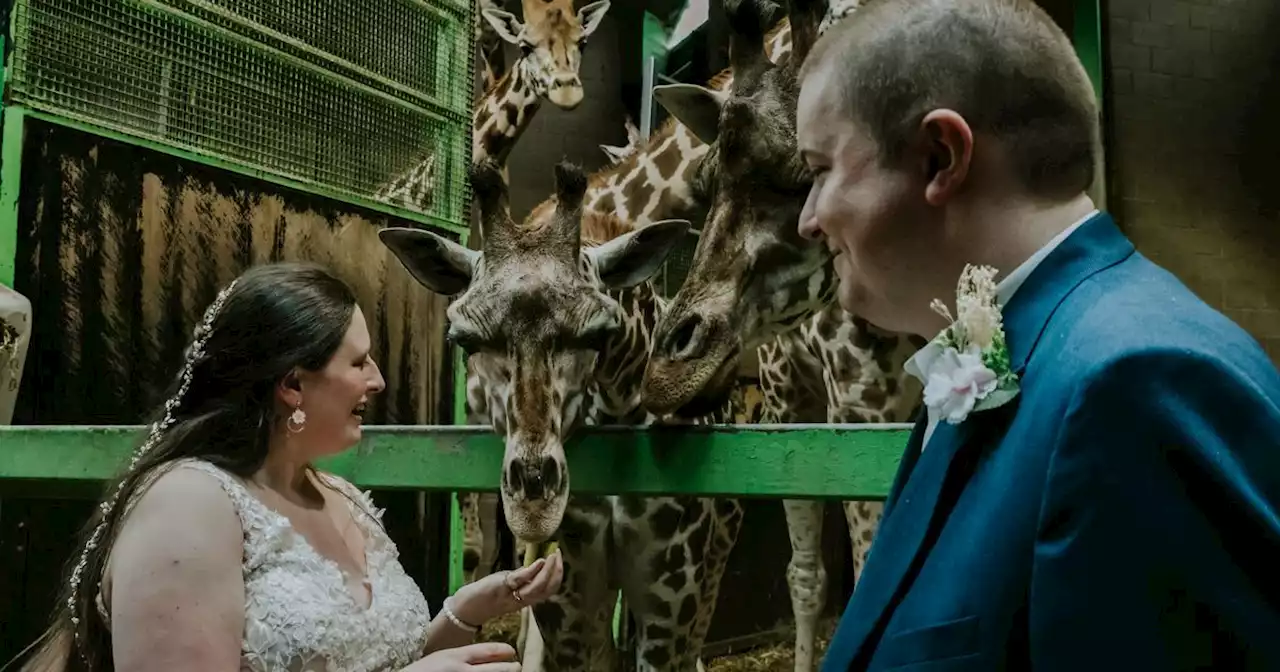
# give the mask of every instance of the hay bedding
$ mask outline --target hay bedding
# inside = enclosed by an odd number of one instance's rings
[[[789,630],[774,644],[715,657],[705,661],[707,672],[771,672],[792,670],[794,666],[793,631]],[[513,613],[490,622],[484,627],[478,641],[501,641],[515,646],[520,624],[519,613]],[[816,660],[820,661],[838,622],[834,618],[819,623],[816,647]]]

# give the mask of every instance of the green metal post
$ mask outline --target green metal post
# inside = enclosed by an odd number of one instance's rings
[[[1102,13],[1100,0],[1075,0],[1073,20],[1073,42],[1079,59],[1091,81],[1098,104],[1100,127],[1105,128],[1104,106],[1105,74],[1103,52]],[[1101,143],[1098,172],[1090,195],[1100,209],[1106,209],[1106,150],[1105,143]]]
[[[11,106],[3,110],[3,128],[0,147],[0,284],[14,287],[17,250],[18,206],[25,125],[25,114],[22,107]]]
[[[449,593],[456,592],[463,584],[465,579],[463,563],[463,554],[465,543],[465,531],[462,520],[458,492],[450,493],[449,583]],[[466,400],[466,357],[461,348],[453,347],[450,352],[453,359],[454,404],[453,413],[453,425],[467,425]],[[468,243],[468,232],[464,231],[460,235],[460,243],[465,247]]]

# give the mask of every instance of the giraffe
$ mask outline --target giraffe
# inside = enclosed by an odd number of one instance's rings
[[[796,71],[819,33],[834,22],[818,23],[816,0],[792,0],[790,6],[793,46],[788,60],[771,63],[764,55],[759,36],[743,30],[733,35],[751,41],[734,53],[733,69],[744,73],[727,93],[706,87],[669,85],[654,92],[660,103],[714,149],[698,168],[696,190],[711,206],[689,274],[655,331],[655,347],[644,380],[645,405],[653,412],[674,412],[706,406],[727,393],[726,378],[749,347],[758,353],[766,422],[906,422],[919,404],[920,386],[902,367],[922,342],[915,338],[882,330],[834,304],[836,278],[826,247],[800,238],[795,228],[813,178],[798,156],[795,140]],[[826,578],[820,555],[822,502],[785,501],[793,552],[787,575],[796,618],[796,670],[812,670],[816,620],[824,605]],[[881,503],[846,502],[844,506],[851,541],[856,582],[882,511]]]
[[[760,389],[764,396],[762,419],[766,422],[792,422],[855,421],[855,415],[843,411],[863,385],[858,378],[874,369],[859,367],[860,362],[885,359],[887,345],[896,343],[867,338],[880,335],[862,321],[846,326],[838,307],[831,311],[831,319],[806,325],[808,342],[819,344],[855,344],[832,350],[814,347],[792,335],[772,342],[765,336],[754,339],[760,363]],[[710,148],[678,115],[666,121],[641,147],[589,177],[585,207],[588,212],[618,216],[639,226],[668,217],[691,216],[699,208],[694,186],[701,181],[702,160]],[[785,501],[793,554],[787,574],[797,629],[795,649],[796,670],[812,670],[816,622],[822,609],[827,576],[819,558],[822,502]],[[856,550],[867,547],[878,513],[874,505],[854,504],[846,509]],[[764,36],[765,53],[772,62],[785,62],[792,48],[791,16],[786,16]],[[819,33],[854,12],[863,0],[832,0],[818,27]],[[808,305],[796,305],[795,325],[799,325],[807,311],[829,304],[832,287],[819,284],[819,296]],[[705,88],[721,97],[732,87],[734,75],[732,66],[711,79]],[[554,212],[554,199],[545,200],[529,216],[535,223],[550,218]],[[912,385],[891,377],[884,385],[893,392],[894,399],[886,398],[885,408],[893,408],[901,386]],[[733,367],[724,367],[719,383],[727,385]],[[863,553],[855,550],[855,576]],[[823,358],[811,353],[823,352],[830,363],[824,372]],[[893,364],[884,361],[882,370],[897,371]]]
[[[572,0],[523,0],[524,22],[502,8],[504,0],[479,0],[475,30],[482,57],[482,79],[486,90],[473,107],[472,136],[472,164],[495,157],[506,181],[506,160],[537,111],[544,96],[562,109],[574,109],[584,96],[578,72],[587,38],[598,28],[610,5],[610,0],[595,1],[574,12]],[[464,530],[464,581],[468,583],[484,576],[492,568],[497,552],[497,498],[491,493],[459,493],[457,497]],[[412,164],[408,170],[379,188],[373,198],[424,212],[431,208],[436,157],[430,150]],[[484,424],[476,376],[467,374],[467,424]],[[507,71],[501,40],[520,46],[521,55]]]
[[[457,296],[448,309],[450,339],[469,353],[470,369],[478,372],[494,430],[505,438],[500,492],[510,525],[519,539],[539,543],[554,538],[564,555],[565,575],[560,594],[534,608],[549,670],[613,669],[609,624],[618,589],[622,591],[638,624],[640,670],[694,670],[714,610],[719,583],[742,521],[742,509],[738,500],[697,497],[573,496],[562,445],[581,424],[650,424],[659,420],[640,406],[640,384],[649,351],[649,335],[665,303],[649,280],[690,227],[686,220],[667,220],[636,229],[615,217],[584,213],[583,198],[588,180],[579,168],[563,163],[556,167],[555,215],[536,226],[511,221],[506,188],[493,160],[473,167],[473,186],[487,231],[481,251],[472,250],[423,229],[385,228],[379,236],[415,280],[437,295]],[[719,421],[715,413],[700,421]]]
[[[506,180],[506,161],[519,138],[529,126],[544,97],[561,109],[572,110],[582,102],[584,92],[579,73],[581,57],[589,36],[598,28],[610,5],[610,0],[597,0],[573,12],[573,0],[522,0],[524,21],[485,0],[481,0],[481,15],[496,38],[520,46],[521,56],[488,87],[473,107],[471,162],[477,164],[491,157],[496,159]],[[435,151],[429,151],[413,161],[407,170],[386,183],[375,192],[374,199],[426,212],[431,206],[436,164]],[[486,54],[484,61],[485,77],[496,75],[495,64],[506,61],[500,47]],[[483,40],[492,41],[484,30],[476,29]]]

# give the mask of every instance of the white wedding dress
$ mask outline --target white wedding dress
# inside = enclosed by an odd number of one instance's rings
[[[348,589],[343,573],[335,562],[320,555],[284,516],[272,510],[251,494],[235,476],[203,460],[183,459],[173,465],[199,470],[217,479],[233,503],[244,530],[243,576],[246,599],[241,671],[336,672],[379,672],[398,670],[421,658],[430,614],[424,596],[399,563],[397,549],[379,525],[380,514],[368,496],[343,479],[329,475],[322,476],[351,499],[352,514],[364,534],[371,601],[367,609],[359,603]],[[98,607],[108,619],[99,593]]]

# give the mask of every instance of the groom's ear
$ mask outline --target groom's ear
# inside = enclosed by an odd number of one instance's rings
[[[919,147],[921,168],[926,181],[925,198],[930,205],[942,206],[957,193],[967,177],[972,156],[973,144],[973,135],[969,126],[962,116],[950,109],[938,109],[927,114],[921,122],[920,131],[921,146]]]

